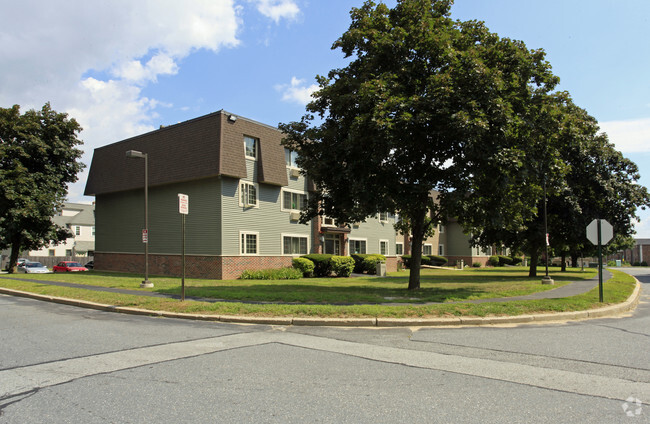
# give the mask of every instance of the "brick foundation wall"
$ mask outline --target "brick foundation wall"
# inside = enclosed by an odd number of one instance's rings
[[[250,270],[276,268],[291,266],[293,257],[287,256],[276,256],[272,257],[260,256],[238,256],[228,257],[206,256],[186,255],[186,277],[191,278],[222,279],[237,279],[244,270]],[[144,254],[103,253],[95,252],[95,269],[102,271],[111,271],[135,273],[144,273]],[[178,255],[171,255],[149,254],[149,274],[154,275],[161,275],[178,277],[182,276],[182,257]]]

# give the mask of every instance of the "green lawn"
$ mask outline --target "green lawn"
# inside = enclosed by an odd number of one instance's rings
[[[276,281],[244,280],[210,280],[186,279],[186,296],[228,300],[224,302],[181,301],[170,299],[160,299],[134,295],[123,295],[68,288],[24,281],[25,279],[62,281],[110,287],[146,290],[169,294],[180,294],[180,278],[150,277],[155,285],[154,289],[139,289],[142,275],[93,272],[74,274],[54,274],[34,276],[17,275],[20,281],[0,277],[0,286],[55,296],[75,298],[119,306],[127,306],[170,311],[210,314],[240,314],[257,316],[408,317],[513,315],[540,312],[583,310],[599,305],[597,288],[586,294],[569,298],[532,301],[516,301],[475,304],[463,303],[449,303],[469,300],[518,296],[556,288],[570,282],[595,277],[595,270],[571,269],[565,273],[551,272],[556,284],[552,286],[540,284],[541,276],[532,278],[527,276],[527,268],[514,267],[470,269],[462,271],[431,269],[422,269],[421,290],[407,291],[408,271],[391,274],[389,278],[366,277],[353,278],[309,279]],[[623,302],[634,289],[634,278],[614,269],[614,277],[605,284],[605,300],[609,303]],[[277,302],[281,304],[252,304],[248,301]],[[426,302],[439,302],[435,304],[422,304]],[[385,303],[402,303],[396,306]]]

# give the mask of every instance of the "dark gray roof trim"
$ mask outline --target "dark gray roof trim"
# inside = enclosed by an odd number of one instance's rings
[[[259,174],[259,182],[283,186],[289,185],[284,160],[284,150],[280,143],[282,135],[278,129],[246,119],[228,120],[231,114],[222,110],[217,112],[95,149],[85,190],[85,195],[94,195],[142,188],[144,184],[144,165],[142,159],[130,159],[126,157],[126,150],[136,150],[148,154],[149,174],[149,185],[153,186],[216,176],[228,176],[236,178],[243,178],[247,177],[244,153],[243,136],[248,135],[260,139],[258,166]]]

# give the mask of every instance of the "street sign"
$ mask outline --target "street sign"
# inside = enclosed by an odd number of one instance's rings
[[[148,229],[143,229],[142,232],[142,242],[144,243],[148,243]]]
[[[179,213],[185,215],[189,214],[189,196],[185,194],[178,193],[179,205]]]
[[[587,236],[588,240],[593,244],[598,246],[599,242],[598,237],[598,221],[600,221],[601,230],[600,241],[601,245],[607,244],[613,237],[613,229],[612,225],[605,220],[594,219],[586,228]]]

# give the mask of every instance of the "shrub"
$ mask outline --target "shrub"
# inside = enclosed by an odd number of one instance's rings
[[[405,269],[410,269],[410,267],[411,255],[402,255],[401,258],[401,260]]]
[[[304,277],[312,277],[314,273],[314,262],[308,259],[303,257],[294,258],[292,262],[293,268],[300,270],[303,274]]]
[[[498,266],[512,265],[512,258],[502,255],[497,255],[498,259]]]
[[[339,277],[349,277],[355,268],[355,261],[353,258],[345,256],[331,256],[331,268],[335,275]]]
[[[512,265],[518,265],[522,262],[522,258],[520,257],[512,257]]]
[[[488,265],[495,267],[499,265],[499,257],[496,255],[492,255],[494,256],[490,256],[488,260]]]
[[[642,261],[640,264],[640,266],[645,267],[649,266],[648,265],[646,261]]]
[[[303,274],[300,270],[292,268],[282,268],[278,269],[249,270],[246,270],[241,274],[240,279],[247,280],[276,280],[297,279],[302,278]]]
[[[334,255],[328,254],[308,254],[301,257],[311,260],[314,264],[314,275],[317,277],[326,277],[330,275],[332,271],[331,266],[331,257]]]
[[[437,266],[443,266],[448,263],[448,259],[442,256],[433,255],[429,255],[426,257],[430,260],[430,265]]]
[[[432,265],[431,260],[428,256],[422,255],[421,260],[421,265],[428,265],[428,266]]]
[[[379,262],[385,262],[386,258],[384,255],[378,254],[353,254],[352,257],[355,261],[355,265],[354,272],[359,273],[367,272],[369,274],[376,274],[376,264]]]
[[[477,268],[479,268],[483,265],[479,262],[474,262],[472,265],[472,267]]]
[[[616,266],[616,262],[615,260],[611,260],[607,262],[607,266],[613,267]]]

